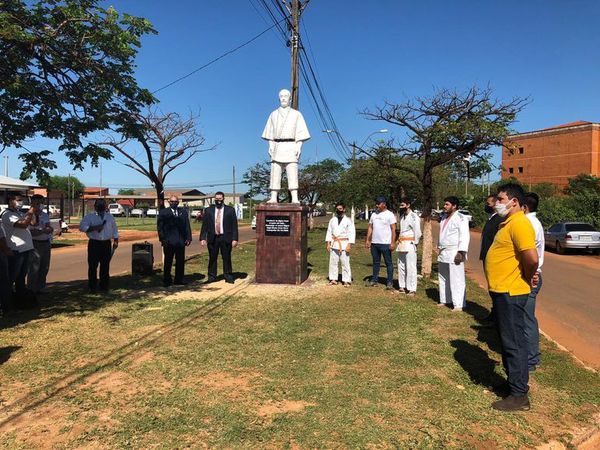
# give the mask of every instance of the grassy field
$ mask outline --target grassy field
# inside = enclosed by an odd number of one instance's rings
[[[436,284],[420,281],[418,295],[412,298],[361,285],[370,272],[370,256],[358,245],[351,259],[355,284],[352,288],[326,286],[327,255],[323,247],[324,229],[310,232],[310,279],[302,286],[254,285],[251,281],[255,256],[253,243],[235,249],[236,285],[202,284],[207,263],[205,254],[191,260],[186,267],[191,283],[186,289],[161,289],[159,275],[149,278],[113,277],[114,292],[106,297],[87,294],[79,284],[59,286],[47,297],[40,312],[25,313],[3,321],[0,336],[0,440],[2,448],[52,447],[57,448],[201,448],[206,447],[265,448],[523,448],[554,439],[568,443],[572,428],[588,426],[599,411],[600,376],[583,369],[548,341],[542,341],[543,364],[531,379],[532,411],[505,415],[491,410],[495,387],[504,382],[495,332],[479,326],[478,318],[485,316],[490,303],[486,292],[469,283],[467,312],[457,313],[436,306]]]

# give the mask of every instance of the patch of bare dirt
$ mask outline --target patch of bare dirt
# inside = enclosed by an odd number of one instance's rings
[[[303,401],[286,400],[274,402],[270,401],[263,405],[258,408],[257,414],[262,417],[271,417],[277,414],[296,413],[303,412],[307,407],[314,406],[317,404]]]

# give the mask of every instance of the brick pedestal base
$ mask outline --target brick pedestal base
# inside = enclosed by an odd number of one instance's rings
[[[307,225],[308,207],[296,204],[281,203],[279,204],[263,204],[256,207],[257,219],[256,225],[257,235],[256,266],[256,283],[291,284],[301,284],[308,278],[307,253]]]

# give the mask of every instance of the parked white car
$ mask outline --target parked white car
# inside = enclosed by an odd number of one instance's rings
[[[47,213],[50,217],[59,217],[60,215],[61,209],[54,205],[48,205],[47,207],[45,206],[43,207],[43,211]]]
[[[144,209],[140,208],[134,208],[130,210],[129,215],[131,216],[142,217],[144,214]]]
[[[473,225],[473,218],[471,213],[470,212],[470,211],[462,209],[457,211],[464,216],[468,221],[469,222],[469,226],[472,227]]]
[[[125,208],[121,205],[118,203],[111,203],[113,204],[109,204],[109,213],[114,216],[121,216],[125,214]]]
[[[155,217],[158,215],[158,211],[157,208],[153,207],[147,209],[146,214],[147,217]]]

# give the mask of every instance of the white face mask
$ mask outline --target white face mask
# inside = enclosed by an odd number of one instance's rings
[[[21,201],[15,201],[15,208],[17,209],[21,209],[23,205],[23,202]]]
[[[510,211],[510,207],[506,204],[501,203],[497,202],[494,208],[497,214],[502,217],[506,217]]]

